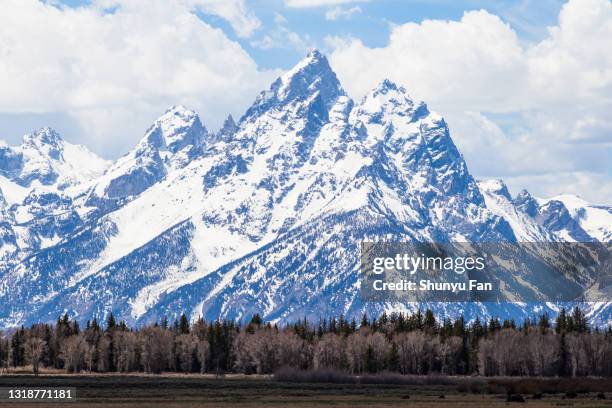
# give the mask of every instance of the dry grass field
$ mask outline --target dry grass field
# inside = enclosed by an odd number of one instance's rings
[[[11,402],[7,400],[0,401],[2,407],[32,408],[51,407],[115,407],[119,408],[154,407],[164,408],[219,407],[269,408],[278,407],[462,407],[468,408],[521,406],[542,407],[612,407],[612,381],[597,379],[562,380],[514,379],[453,379],[452,383],[443,385],[429,384],[353,384],[280,382],[268,377],[248,376],[228,376],[223,378],[195,375],[164,375],[156,376],[134,375],[69,375],[47,374],[36,377],[22,374],[0,375],[0,387],[77,387],[77,400],[72,402]],[[521,395],[525,402],[507,402],[507,390]],[[575,390],[568,395],[559,391],[566,388]],[[537,390],[549,390],[538,398]],[[607,399],[598,399],[597,395],[603,392]]]

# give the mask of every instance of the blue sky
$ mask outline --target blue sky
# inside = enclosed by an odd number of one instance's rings
[[[360,38],[369,47],[380,47],[386,44],[392,26],[409,22],[420,22],[426,19],[459,20],[465,11],[483,9],[500,16],[514,28],[523,41],[539,41],[546,36],[547,27],[555,24],[560,10],[564,2],[559,0],[427,0],[379,0],[347,2],[343,4],[326,4],[310,7],[289,7],[284,0],[251,0],[246,2],[261,24],[252,38],[242,38],[236,34],[227,20],[217,15],[195,10],[196,15],[210,25],[222,29],[229,38],[239,43],[262,68],[289,68],[304,55],[303,50],[289,44],[282,46],[264,49],[253,44],[277,29],[279,15],[286,19],[286,26],[301,37],[308,44],[318,48],[326,49],[326,37],[335,36]],[[91,5],[92,1],[76,0],[59,0],[50,3],[76,8]],[[330,19],[329,13],[338,10],[347,14]]]
[[[341,5],[306,8],[285,7],[283,1],[266,0],[249,2],[262,22],[262,29],[258,37],[265,36],[267,30],[274,30],[276,25],[275,18],[278,13],[286,18],[287,24],[292,30],[303,38],[308,38],[313,45],[320,48],[325,48],[325,38],[329,36],[349,36],[361,39],[369,47],[383,47],[388,40],[391,25],[409,22],[420,22],[426,19],[459,20],[466,10],[486,9],[512,23],[520,37],[527,41],[539,40],[545,36],[547,26],[554,24],[563,2],[554,0],[528,1],[489,1],[415,0],[378,0]],[[202,15],[204,19],[213,25],[221,28],[241,44],[262,67],[273,68],[289,68],[303,55],[302,51],[290,48],[264,50],[251,45],[253,41],[241,39],[233,34],[228,24],[218,17]],[[333,20],[326,19],[326,13],[338,8],[344,11],[355,10],[351,15]]]
[[[612,54],[612,3],[608,0],[519,0],[515,1],[441,0],[95,0],[6,0],[0,22],[0,138],[16,145],[23,134],[41,126],[53,126],[69,141],[82,144],[104,157],[115,158],[127,152],[137,142],[151,122],[172,104],[184,104],[197,110],[208,128],[217,129],[229,112],[238,118],[257,95],[278,75],[298,62],[312,46],[322,49],[349,95],[357,99],[386,77],[405,86],[415,99],[421,99],[447,119],[452,135],[475,177],[504,179],[515,194],[523,186],[541,197],[573,192],[594,201],[612,203],[612,118]]]

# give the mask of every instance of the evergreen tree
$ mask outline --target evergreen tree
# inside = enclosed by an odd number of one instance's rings
[[[573,326],[573,330],[579,333],[583,333],[587,332],[588,328],[588,325],[587,320],[585,314],[579,309],[581,308],[576,307],[573,312],[572,316]]]
[[[565,376],[569,373],[567,372],[568,358],[569,358],[568,353],[566,341],[566,334],[563,332],[561,332],[559,349],[558,364],[558,376]]]
[[[107,328],[106,331],[108,332],[112,332],[116,327],[116,323],[115,318],[112,312],[112,310],[107,320],[107,325],[106,323]]]
[[[435,333],[436,329],[436,320],[433,312],[431,309],[427,309],[425,313],[425,315],[423,323],[425,330],[430,333]]]
[[[251,319],[250,324],[257,326],[261,326],[263,321],[260,315],[258,313],[254,315],[253,315]]]
[[[497,331],[501,330],[501,325],[498,318],[491,318],[489,322],[489,330],[491,333],[495,333]]]
[[[540,330],[541,333],[543,334],[547,333],[550,328],[550,322],[549,317],[547,313],[545,313],[540,316],[538,323],[538,326]]]
[[[454,324],[453,325],[453,335],[461,337],[464,337],[466,332],[465,327],[465,320],[463,314],[461,314],[459,318],[455,320]]]
[[[389,321],[389,319],[387,315],[386,311],[383,311],[383,312],[379,319],[379,323],[381,326],[385,326]]]
[[[423,316],[421,312],[420,307],[415,314],[413,316],[413,329],[416,330],[423,330],[424,326],[423,320]]]
[[[11,339],[10,346],[10,358],[12,362],[13,367],[17,368],[16,367],[25,365],[25,340],[26,342],[24,326],[22,326],[19,330],[15,331]]]
[[[565,333],[567,330],[567,318],[565,308],[562,308],[562,309],[556,319],[555,328],[556,333]]]
[[[190,332],[190,325],[189,321],[186,316],[185,313],[182,313],[180,318],[179,327],[179,332],[182,334],[189,334]]]
[[[473,336],[476,341],[483,337],[484,337],[485,333],[484,327],[483,327],[479,317],[477,317],[474,322],[471,326],[471,331],[473,335]]]
[[[453,335],[453,324],[450,318],[444,318],[442,327],[440,331],[440,335],[442,339],[443,340]]]
[[[364,312],[362,316],[361,322],[360,323],[360,327],[367,327],[369,326],[369,322],[368,318],[367,313]]]

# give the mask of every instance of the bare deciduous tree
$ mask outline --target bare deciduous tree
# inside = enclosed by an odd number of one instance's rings
[[[457,373],[459,365],[461,361],[461,352],[463,345],[463,338],[456,336],[452,336],[440,343],[440,349],[441,371],[446,374],[454,375]]]
[[[385,335],[379,332],[375,332],[367,336],[366,340],[367,346],[366,358],[367,368],[370,372],[377,372],[383,370],[385,366],[386,360],[389,350],[389,343]]]
[[[249,344],[250,352],[258,374],[262,374],[273,373],[276,368],[280,365],[280,351],[278,333],[272,329],[263,329],[255,332],[251,337]]]
[[[200,366],[200,372],[205,373],[207,369],[207,363],[210,353],[210,346],[209,342],[205,339],[198,339],[196,346],[197,352],[197,356]]]
[[[42,367],[63,368],[73,373],[81,370],[160,373],[164,371],[206,372],[212,369],[219,373],[227,371],[269,374],[284,366],[300,369],[322,369],[345,370],[354,375],[390,370],[406,374],[426,375],[435,372],[457,375],[478,373],[488,376],[612,376],[612,328],[602,331],[589,329],[581,311],[575,309],[571,315],[560,313],[553,328],[545,316],[538,321],[529,319],[519,326],[514,321],[492,319],[484,325],[477,321],[469,324],[461,317],[454,321],[446,319],[440,325],[429,312],[426,324],[421,315],[405,316],[401,314],[381,315],[379,319],[362,318],[360,328],[354,320],[341,319],[321,320],[318,328],[305,320],[280,328],[264,322],[258,316],[245,326],[229,321],[207,322],[201,318],[191,325],[184,315],[172,325],[164,318],[161,323],[130,330],[125,323],[109,318],[104,329],[95,319],[82,328],[65,314],[55,325],[35,324],[28,328],[22,327],[0,337],[0,367],[30,365],[36,375]]]
[[[346,359],[349,370],[352,374],[361,374],[365,369],[365,361],[368,348],[367,334],[361,331],[358,331],[348,336],[345,349]]]
[[[84,357],[87,350],[87,344],[83,335],[74,335],[66,338],[62,344],[61,351],[61,355],[64,361],[65,366],[68,371],[78,373],[84,367]]]
[[[250,335],[245,332],[241,332],[236,337],[233,344],[234,354],[234,365],[236,370],[243,373],[250,373],[253,368],[254,370],[254,360],[251,354],[251,349],[249,346],[249,339]]]
[[[198,351],[198,339],[196,335],[192,333],[187,334],[182,334],[176,337],[176,351],[179,361],[181,371],[186,372],[190,372],[194,371],[194,367],[199,358],[197,357]]]
[[[401,333],[397,335],[394,340],[398,349],[398,367],[400,372],[404,374],[423,374],[426,368],[428,369],[431,359],[430,352],[432,339],[422,331],[413,331],[408,333]]]
[[[40,362],[42,358],[46,348],[46,343],[42,338],[34,336],[30,336],[26,342],[26,357],[32,366],[33,373],[38,376]]]
[[[134,333],[127,331],[118,331],[114,333],[114,344],[115,350],[114,354],[115,360],[115,366],[118,372],[128,372],[133,370],[136,364],[136,354],[137,340]]]
[[[309,344],[299,337],[294,332],[284,331],[278,334],[279,361],[281,365],[297,368],[305,369],[309,367],[312,356],[312,348]]]
[[[344,345],[341,337],[333,333],[326,333],[316,344],[314,352],[313,365],[315,369],[322,368],[342,369],[345,365],[344,350]]]
[[[152,373],[160,373],[170,366],[170,357],[172,353],[173,337],[171,332],[160,327],[148,327],[140,330],[140,344],[142,352],[142,362],[145,372]]]

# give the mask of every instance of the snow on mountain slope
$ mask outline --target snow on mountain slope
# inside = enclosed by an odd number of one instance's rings
[[[525,192],[513,199],[501,182],[476,182],[450,136],[445,119],[410,97],[405,89],[385,79],[358,102],[347,97],[324,55],[315,50],[261,93],[237,123],[230,116],[217,134],[209,133],[195,112],[178,105],[167,110],[148,130],[134,149],[111,165],[101,176],[61,191],[43,189],[57,182],[41,161],[41,173],[30,182],[40,187],[35,192],[13,189],[7,196],[27,204],[12,207],[9,199],[5,225],[0,216],[0,242],[9,254],[13,245],[20,255],[0,258],[0,327],[55,318],[65,311],[83,321],[93,316],[104,318],[110,311],[130,323],[147,322],[165,315],[173,319],[185,310],[193,316],[241,318],[255,312],[277,321],[342,313],[358,315],[365,311],[376,314],[384,310],[412,310],[416,305],[399,303],[369,304],[360,300],[358,270],[361,240],[397,240],[494,242],[576,240],[582,228],[574,228],[561,207],[544,207]],[[554,310],[546,305],[488,305],[475,303],[431,305],[444,314],[492,315],[500,312],[524,317],[535,310]],[[510,299],[514,292],[541,285],[543,279],[556,285],[577,285],[573,278],[508,274],[502,277]],[[13,185],[22,173],[18,150],[0,150],[0,190]],[[50,134],[47,148],[38,149],[51,157],[56,156]],[[591,276],[579,276],[588,283]]]
[[[590,231],[596,231],[592,236],[582,226],[580,219],[582,208],[575,206],[571,212],[563,201],[557,199],[541,200],[536,199],[526,190],[522,191],[513,199],[505,184],[500,180],[481,180],[478,184],[485,197],[487,207],[510,224],[517,239],[522,242],[591,242],[595,241],[606,242],[605,240],[600,240],[602,230],[605,231],[605,218],[595,216],[590,218]],[[605,216],[605,207],[595,207],[594,210]],[[591,205],[581,200],[577,204],[587,207]]]
[[[23,188],[29,188],[39,186],[48,186],[60,191],[75,187],[99,176],[110,163],[98,157],[82,146],[70,144],[64,141],[57,132],[50,128],[42,128],[30,134],[25,135],[21,146],[14,147],[4,146],[0,147],[0,175]],[[19,186],[13,189],[19,190]]]
[[[521,242],[545,241],[550,240],[550,236],[546,232],[542,230],[532,217],[516,208],[512,200],[512,198],[505,184],[500,180],[480,180],[478,185],[485,198],[487,208],[500,217],[508,222],[516,239]]]
[[[555,200],[551,200],[541,205],[538,211],[537,219],[539,223],[560,237],[564,241],[589,242],[596,240],[591,236],[581,227],[579,223],[570,213],[565,205],[561,201]]]
[[[3,244],[0,257],[4,258],[4,264],[0,264],[0,271],[13,266],[21,259],[39,250],[57,244],[65,234],[72,233],[80,222],[72,199],[83,192],[89,182],[102,174],[109,162],[98,157],[82,146],[71,144],[63,140],[55,130],[48,128],[43,128],[24,136],[21,146],[12,147],[4,145],[0,146],[0,189],[5,202],[4,209]]]
[[[164,113],[146,132],[144,137],[133,150],[116,161],[96,182],[87,200],[87,206],[98,206],[107,209],[115,208],[123,202],[128,201],[165,177],[171,169],[183,167],[193,159],[202,154],[208,132],[201,122],[198,115],[194,112],[182,106],[173,106]]]
[[[21,204],[28,194],[30,189],[27,187],[22,186],[10,180],[4,176],[0,174],[0,188],[2,191],[3,198],[7,206],[15,204]]]
[[[336,221],[357,210],[371,217],[362,221],[380,236],[381,224],[395,223],[405,238],[426,239],[457,237],[472,239],[485,237],[501,239],[505,230],[497,231],[498,220],[487,210],[461,156],[450,139],[445,123],[439,116],[429,113],[422,103],[412,103],[403,89],[386,80],[357,105],[345,96],[323,57],[313,53],[290,73],[298,78],[285,75],[260,96],[239,123],[234,136],[209,147],[203,157],[171,173],[127,204],[103,217],[117,227],[106,246],[86,273],[74,275],[73,283],[54,300],[52,310],[70,308],[73,303],[90,306],[92,287],[116,286],[121,280],[129,307],[110,296],[107,302],[116,306],[114,310],[129,320],[147,318],[158,302],[188,284],[205,279],[213,286],[197,290],[217,302],[232,286],[239,303],[265,275],[261,269],[231,270],[222,275],[211,273],[273,242],[283,247],[266,256],[270,270],[284,268],[283,252],[297,257],[305,273],[290,274],[287,281],[279,269],[274,279],[288,293],[297,277],[307,280],[316,273],[324,281],[335,281],[333,274],[341,266],[329,259],[329,269],[311,270],[308,261],[316,256],[312,244],[337,248],[338,256],[358,253],[360,239],[340,241],[323,239],[328,232],[340,237],[349,226]],[[156,280],[134,279],[134,271],[121,266],[160,239],[165,243],[164,252],[173,240],[167,239],[178,226],[187,226],[191,249],[165,269],[139,256],[140,268],[155,272]],[[292,317],[281,310],[296,307],[288,297],[277,305],[266,304],[267,313]],[[308,242],[294,242],[289,247],[282,236],[305,229],[311,231]],[[289,91],[282,84],[311,83],[301,94]],[[351,287],[355,288],[357,276],[353,269],[346,269]],[[191,310],[204,303],[206,298],[194,297]],[[326,82],[335,92],[323,92],[318,86]],[[325,219],[329,221],[313,229],[315,219]],[[271,288],[263,297],[281,297]],[[220,309],[206,309],[208,318]],[[311,302],[323,302],[321,292]],[[238,290],[236,286],[245,281],[250,283]],[[370,101],[378,97],[377,106]],[[186,248],[175,249],[178,254]]]
[[[576,241],[572,237],[566,234],[562,235],[556,234],[545,226],[540,224],[540,208],[535,200],[528,192],[524,190],[514,199],[511,196],[506,185],[500,180],[491,179],[478,181],[479,189],[484,195],[487,208],[500,217],[509,223],[518,242],[550,242],[562,240],[568,241]]]
[[[5,262],[14,257],[18,248],[16,240],[16,236],[13,227],[12,229],[13,220],[10,214],[7,210],[8,204],[3,194],[2,188],[0,186],[0,262]]]
[[[432,235],[430,240],[474,239],[473,227],[480,224],[494,226],[498,220],[485,208],[483,198],[461,155],[452,141],[445,121],[438,114],[429,112],[424,103],[414,103],[403,88],[385,80],[357,105],[351,114],[355,128],[365,133],[363,156],[375,158],[369,169],[400,197],[399,201],[385,196],[378,197],[381,206],[396,202],[394,216],[421,229],[431,226],[445,229],[447,235],[440,237]],[[507,233],[494,227],[491,232],[499,233],[501,237]]]
[[[275,227],[268,229],[272,215],[279,218],[274,224],[278,229],[283,226],[287,214],[269,205],[270,195],[275,193],[271,180],[290,189],[296,183],[286,180],[290,178],[297,180],[299,173],[287,174],[287,167],[297,167],[304,162],[296,161],[293,153],[312,142],[307,139],[317,135],[311,130],[322,124],[317,114],[327,115],[325,112],[312,113],[326,103],[322,99],[320,90],[316,86],[306,90],[311,96],[292,94],[286,89],[276,97],[274,91],[259,97],[252,110],[265,108],[269,114],[258,118],[244,117],[233,137],[207,149],[202,157],[166,174],[162,180],[142,192],[137,198],[103,217],[117,227],[105,243],[105,247],[94,262],[74,276],[70,286],[79,287],[77,283],[125,257],[158,235],[176,225],[186,222],[193,226],[193,247],[188,259],[181,262],[182,270],[194,267],[199,277],[254,249],[257,243],[277,234]],[[156,297],[158,292],[176,286],[176,274],[171,274],[146,287],[142,281],[136,282],[130,302],[134,307],[131,313],[137,316],[141,311],[143,302]],[[305,63],[294,75],[320,75],[321,71],[311,69]],[[313,55],[310,64],[326,64],[323,74],[332,73],[326,62]],[[295,120],[289,121],[279,115],[285,115],[285,104],[289,104]],[[275,138],[271,139],[262,131],[272,126],[276,129]],[[284,76],[282,80],[288,83],[309,81]],[[253,234],[253,225],[262,227],[259,236]],[[183,274],[181,279],[189,279],[190,274]],[[278,80],[271,89],[280,88]],[[239,218],[247,225],[242,229]],[[342,93],[336,86],[337,95]],[[248,170],[247,160],[252,163]],[[259,132],[262,137],[253,137]]]
[[[612,206],[596,205],[589,203],[575,195],[562,195],[546,200],[542,200],[547,203],[553,200],[561,202],[569,211],[572,217],[577,221],[580,226],[585,231],[591,236],[601,242],[612,243]]]

